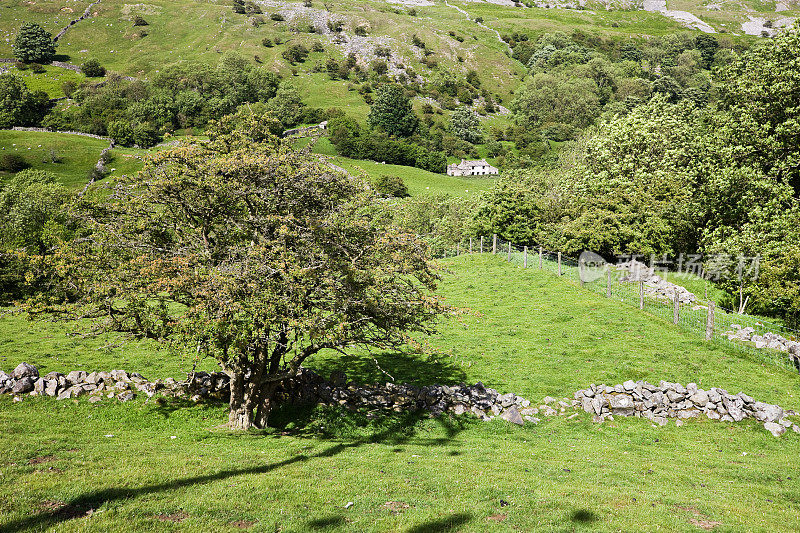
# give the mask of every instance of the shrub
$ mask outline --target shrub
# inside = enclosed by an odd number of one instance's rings
[[[401,177],[395,176],[381,175],[375,180],[374,187],[376,192],[385,197],[403,198],[410,196],[407,187]]]
[[[320,41],[316,41],[312,44],[311,51],[314,52],[324,52],[324,48]]]
[[[384,75],[388,73],[388,65],[385,60],[376,59],[371,62],[371,67],[372,71],[379,75]]]
[[[100,63],[97,59],[93,58],[88,60],[81,65],[81,71],[85,76],[90,77],[102,77],[106,75],[106,70]]]
[[[38,74],[46,72],[45,71],[45,69],[41,64],[37,63],[32,63],[30,66],[31,71]]]
[[[262,41],[262,46],[267,47],[273,47],[273,43],[271,39],[267,38],[264,38]]]
[[[357,26],[354,30],[355,35],[364,37],[367,36],[367,28],[363,26]]]
[[[133,19],[133,25],[134,27],[141,26],[146,26],[150,24],[142,17],[138,15],[135,15]]]
[[[303,5],[306,7],[312,7],[313,5],[313,4],[312,0],[304,0]]]
[[[308,56],[309,51],[304,45],[300,44],[294,44],[289,47],[282,53],[282,57],[292,64],[299,62],[304,62]]]
[[[30,167],[26,160],[21,156],[17,154],[3,154],[0,158],[0,170],[7,171],[15,173]]]
[[[247,1],[249,2],[245,2],[245,13],[248,14],[262,14],[263,12],[260,6],[251,1]]]
[[[340,33],[343,29],[343,21],[330,20],[327,22],[327,26],[329,30],[335,33]]]
[[[284,21],[285,20],[283,16],[279,13],[274,13],[270,15],[270,19],[273,21],[278,22]]]
[[[245,6],[243,0],[233,0],[233,4],[232,8],[235,13],[241,14],[245,14],[246,12]]]

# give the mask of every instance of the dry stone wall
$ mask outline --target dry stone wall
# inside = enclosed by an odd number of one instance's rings
[[[675,419],[677,425],[682,425],[684,420],[703,416],[725,422],[737,422],[750,418],[757,420],[776,437],[790,429],[800,434],[800,427],[789,419],[797,415],[776,405],[760,402],[741,392],[735,395],[718,388],[703,390],[693,383],[685,385],[661,381],[658,386],[642,381],[629,381],[615,386],[597,385],[575,392],[573,399],[545,397],[538,406],[511,392],[503,394],[480,383],[472,385],[435,385],[419,386],[391,383],[368,385],[349,382],[344,372],[334,372],[328,380],[308,369],[301,369],[297,376],[283,382],[277,393],[279,402],[294,404],[324,404],[371,411],[426,412],[434,416],[445,414],[474,416],[485,421],[497,418],[519,425],[539,423],[541,417],[578,417],[580,409],[592,414],[595,422],[613,420],[614,416],[633,416],[646,418],[659,425],[666,425],[669,418]],[[139,374],[118,370],[99,372],[74,371],[67,374],[51,372],[41,377],[34,366],[22,362],[10,375],[0,371],[0,393],[14,394],[14,401],[22,401],[24,396],[47,396],[62,400],[86,396],[91,403],[107,400],[130,401],[138,395],[152,396],[159,395],[187,398],[197,402],[209,399],[228,401],[230,378],[224,373],[195,372],[185,381],[169,379],[149,381]]]
[[[796,433],[800,433],[800,428],[787,417],[798,415],[792,411],[786,411],[779,406],[758,401],[742,392],[734,395],[721,388],[700,389],[695,383],[688,383],[685,387],[679,383],[661,382],[657,386],[644,381],[628,381],[614,386],[592,384],[589,388],[577,391],[573,400],[587,412],[593,414],[597,423],[618,416],[633,416],[646,418],[659,425],[666,425],[669,418],[676,418],[679,425],[686,419],[704,416],[712,420],[735,422],[751,418],[763,423],[765,428],[776,436],[781,436],[789,427]]]

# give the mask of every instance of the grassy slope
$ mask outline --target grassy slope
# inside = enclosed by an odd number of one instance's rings
[[[63,83],[67,81],[71,81],[77,84],[87,78],[81,74],[67,69],[50,66],[44,66],[45,72],[39,73],[35,73],[29,69],[21,71],[16,68],[9,69],[9,72],[22,78],[31,90],[42,90],[46,92],[50,98],[60,98],[65,96],[62,87]],[[100,78],[89,78],[96,83],[103,80]]]
[[[494,180],[481,178],[468,179],[452,177],[406,166],[383,164],[369,161],[355,160],[342,157],[336,157],[332,159],[333,163],[344,168],[354,175],[364,175],[372,181],[381,175],[391,175],[401,177],[408,188],[411,195],[444,193],[456,196],[466,196],[489,188]]]
[[[16,153],[23,156],[32,168],[51,172],[57,176],[62,184],[72,189],[82,188],[87,182],[89,172],[97,162],[103,149],[108,146],[108,141],[76,135],[44,132],[27,132],[0,130],[0,153]],[[112,159],[108,166],[110,178],[135,172],[141,168],[141,158],[145,156],[146,151],[128,148],[115,148],[111,153]],[[62,161],[58,163],[50,163],[50,152],[51,148]],[[6,172],[0,172],[0,181],[8,179],[11,175]]]
[[[598,427],[583,414],[569,421],[561,418],[519,428],[500,422],[390,417],[367,423],[356,415],[284,409],[273,420],[280,427],[295,418],[286,430],[235,436],[212,428],[224,421],[225,407],[162,405],[140,400],[124,405],[27,399],[20,405],[0,397],[0,421],[6,438],[0,439],[0,529],[12,530],[61,524],[60,530],[150,530],[221,531],[252,523],[255,530],[439,531],[532,530],[695,530],[692,521],[713,520],[726,530],[773,531],[798,529],[799,436],[791,434],[777,440],[754,423],[727,424],[698,420],[657,429],[641,419],[620,419]],[[615,383],[630,378],[665,379],[719,386],[798,409],[798,376],[766,367],[682,334],[660,321],[534,270],[522,271],[493,257],[461,257],[448,261],[443,291],[451,303],[472,309],[476,314],[447,321],[429,343],[444,353],[428,361],[401,354],[376,356],[381,367],[403,381],[484,382],[503,391],[511,390],[536,401],[546,394],[562,396],[591,382]],[[52,344],[74,359],[68,364],[41,353],[31,344],[27,357],[54,369],[74,368],[75,348],[52,327]],[[92,356],[97,367],[120,367],[123,360],[138,364],[144,356],[139,345]],[[368,356],[345,359],[350,377],[366,381],[386,379]],[[183,366],[156,356],[147,376],[166,375]],[[19,319],[0,318],[1,337],[18,334]],[[327,372],[343,362],[333,357],[317,360],[317,368]],[[73,506],[55,517],[42,511],[61,501]],[[6,370],[27,354],[19,353],[0,365]],[[95,509],[94,515],[67,521],[67,516]]]

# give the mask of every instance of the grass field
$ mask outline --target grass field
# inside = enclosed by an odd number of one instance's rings
[[[109,141],[76,135],[46,132],[29,132],[0,130],[0,153],[15,153],[21,155],[32,168],[50,172],[57,176],[61,183],[71,189],[81,189],[88,181],[88,173],[96,164],[103,149],[108,148]],[[108,178],[134,173],[141,168],[142,159],[148,151],[129,148],[116,148],[111,151],[112,160],[107,167],[110,172]],[[0,182],[8,179],[12,174],[0,171]],[[59,162],[52,163],[51,152],[58,158]]]
[[[5,396],[0,399],[0,475],[0,530],[207,531],[405,531],[694,531],[703,526],[728,531],[792,531],[800,528],[799,467],[800,436],[790,433],[777,440],[753,421],[731,424],[699,420],[657,429],[643,419],[621,419],[595,426],[585,414],[515,428],[500,421],[484,423],[468,418],[430,419],[398,414],[369,421],[363,414],[327,409],[281,409],[268,431],[237,435],[216,428],[226,420],[225,406],[136,401],[126,404],[27,398],[17,405]],[[524,271],[492,256],[463,256],[447,261],[441,292],[451,304],[472,310],[471,314],[443,321],[439,333],[426,340],[437,355],[426,358],[405,354],[374,354],[380,367],[400,381],[453,383],[481,381],[501,391],[513,391],[538,403],[544,395],[562,397],[593,382],[613,384],[628,379],[695,381],[703,387],[719,386],[789,408],[800,409],[800,380],[797,375],[759,364],[739,354],[685,335],[661,321],[532,269]],[[114,339],[87,342],[66,336],[59,325],[25,323],[21,317],[0,317],[0,339],[12,339],[0,347],[4,371],[26,359],[48,370],[125,367],[153,378],[188,371],[192,361],[150,351],[145,343],[98,349]],[[388,380],[369,355],[342,357],[328,354],[313,363],[323,373],[343,367],[353,380],[369,382]]]
[[[41,73],[35,73],[29,69],[20,71],[16,68],[11,68],[9,72],[22,78],[30,90],[41,90],[46,92],[50,98],[60,98],[65,96],[62,87],[63,83],[67,81],[71,81],[77,84],[87,78],[81,74],[68,69],[51,66],[44,66],[45,71]],[[99,78],[94,78],[95,83],[102,80]]]
[[[378,163],[369,161],[354,160],[338,156],[330,160],[335,164],[345,169],[352,174],[365,176],[372,181],[382,175],[398,176],[402,178],[412,196],[424,194],[433,194],[442,193],[457,196],[467,196],[489,188],[495,180],[484,178],[460,178],[452,177],[442,174],[438,174],[411,167]]]

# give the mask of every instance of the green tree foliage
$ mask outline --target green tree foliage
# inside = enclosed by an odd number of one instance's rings
[[[41,171],[29,169],[18,173],[0,187],[0,303],[4,305],[24,298],[51,299],[62,300],[70,295],[58,281],[57,273],[46,266],[45,260],[60,244],[73,237],[77,228],[74,219],[69,216],[67,207],[70,199],[68,191],[57,183],[54,175]]]
[[[332,119],[328,122],[329,137],[340,155],[356,159],[365,159],[399,165],[412,166],[437,173],[444,173],[446,166],[446,156],[444,152],[412,143],[391,138],[382,132],[365,132],[357,122],[350,117],[340,116]]]
[[[20,77],[12,74],[1,74],[0,79],[0,129],[6,129],[16,126],[34,126],[43,118],[50,106],[48,95],[43,91],[31,91]]]
[[[165,340],[185,349],[213,356],[231,379],[229,428],[266,427],[277,384],[295,375],[304,361],[325,349],[343,351],[357,347],[392,349],[405,343],[409,332],[429,332],[442,308],[430,294],[438,280],[420,241],[396,228],[366,185],[324,166],[306,152],[297,151],[269,133],[274,128],[269,117],[242,114],[224,119],[209,130],[210,139],[157,153],[139,176],[121,180],[113,198],[85,212],[92,238],[63,249],[63,263],[81,289],[80,313],[95,316],[99,327]]]
[[[66,235],[67,215],[64,207],[69,195],[67,189],[58,183],[54,175],[43,171],[28,169],[17,173],[0,190],[0,245],[10,248],[20,248],[30,253],[43,254]]]
[[[741,146],[739,156],[758,165],[764,172],[780,180],[787,180],[800,194],[800,98],[800,33],[796,30],[782,32],[777,38],[764,40],[721,71],[720,105],[730,126],[724,130],[731,146]]]
[[[106,75],[106,69],[100,64],[99,60],[93,58],[88,60],[81,65],[81,71],[85,76],[90,77],[102,77]]]
[[[433,254],[440,255],[447,253],[451,253],[458,243],[464,244],[464,238],[477,233],[472,216],[476,207],[476,201],[470,198],[454,197],[443,194],[435,195],[421,195],[409,198],[402,202],[398,202],[393,206],[395,223],[407,231],[422,238],[429,246]]]
[[[56,50],[56,46],[52,39],[52,35],[35,23],[25,23],[20,28],[15,39],[13,50],[14,57],[20,61],[27,63],[33,62],[42,63],[49,63],[54,57]]]
[[[283,82],[280,86],[275,96],[270,102],[270,107],[273,114],[286,128],[293,127],[299,123],[303,114],[304,105],[297,89],[293,85]]]
[[[474,144],[481,144],[484,140],[484,134],[479,120],[476,114],[466,107],[461,107],[452,113],[450,121],[453,135],[467,142]]]
[[[265,68],[254,66],[237,53],[226,53],[216,67],[192,62],[181,63],[163,68],[149,81],[127,81],[111,74],[101,87],[87,81],[70,92],[77,105],[55,110],[44,119],[43,125],[57,129],[68,129],[109,136],[111,125],[115,123],[127,123],[127,127],[115,124],[113,138],[128,139],[120,144],[148,147],[158,142],[164,134],[180,128],[203,127],[211,120],[233,112],[241,105],[267,102],[275,97],[280,80],[278,76]],[[125,135],[125,128],[132,132]]]
[[[368,117],[368,121],[371,127],[399,137],[408,137],[416,131],[418,126],[418,119],[414,113],[410,100],[406,95],[402,87],[396,84],[385,84],[378,88],[374,102],[371,107]]]
[[[578,128],[583,128],[589,125],[599,116],[601,108],[597,85],[593,80],[586,78],[574,78],[546,73],[537,73],[520,88],[510,106],[519,122],[531,128],[537,128],[549,123],[562,123]]]
[[[374,186],[376,192],[382,196],[393,198],[401,198],[408,197],[409,195],[408,189],[401,177],[397,176],[382,175],[375,179]]]

